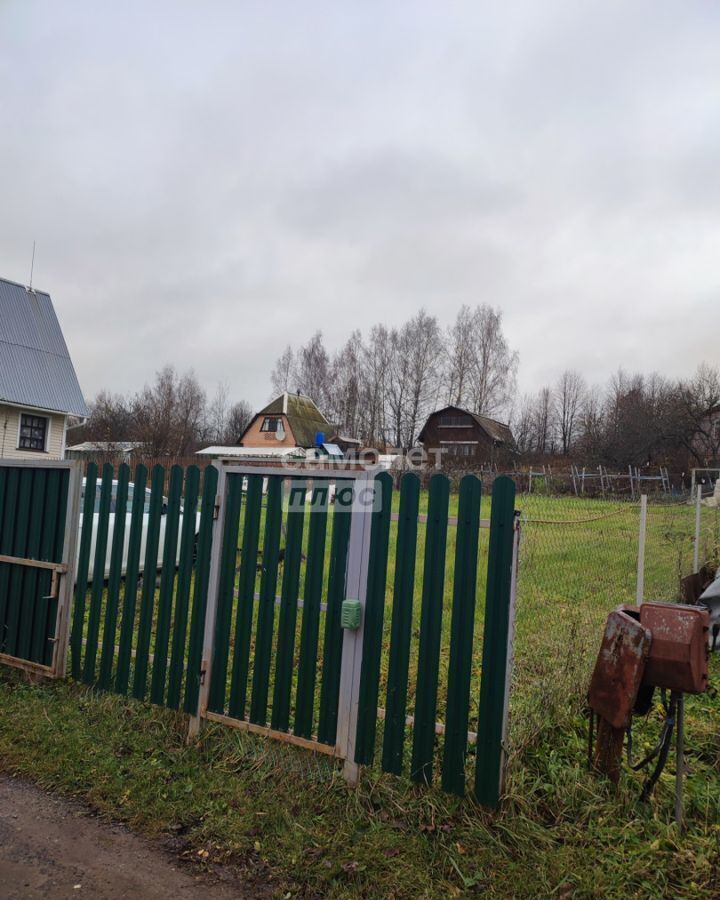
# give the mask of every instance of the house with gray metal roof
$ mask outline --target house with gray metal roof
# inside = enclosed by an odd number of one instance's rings
[[[68,416],[87,418],[88,410],[49,294],[0,278],[0,458],[64,458]]]

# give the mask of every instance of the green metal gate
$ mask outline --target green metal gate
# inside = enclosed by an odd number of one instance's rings
[[[481,519],[481,482],[473,475],[461,481],[456,517],[449,515],[450,487],[447,477],[438,473],[430,479],[426,512],[421,512],[420,480],[414,473],[403,476],[397,505],[388,472],[317,467],[277,469],[226,465],[221,468],[219,485],[220,513],[211,569],[198,716],[194,728],[203,717],[342,758],[347,780],[356,781],[360,766],[373,764],[381,725],[382,770],[428,784],[439,769],[443,790],[464,794],[468,756],[475,757],[474,795],[486,806],[496,807],[502,790],[512,638],[514,587],[519,535],[514,509],[515,488],[511,478],[498,478],[493,485],[489,518]],[[358,628],[350,630],[340,627],[343,601],[358,600],[362,613]],[[485,593],[484,609],[476,610],[478,592]],[[472,714],[478,731],[468,731]]]
[[[220,470],[220,530],[215,542],[204,650],[200,708],[195,727],[203,717],[342,758],[346,757],[346,747],[338,738],[339,726],[348,719],[340,689],[343,652],[358,641],[357,635],[342,631],[341,610],[348,591],[348,564],[361,522],[359,485],[371,481],[372,476],[360,469],[331,470],[227,465]]]
[[[75,520],[79,469],[77,464],[62,461],[41,463],[0,459],[0,662],[27,670],[53,676],[64,676],[65,670],[68,613],[70,604],[76,527]]]

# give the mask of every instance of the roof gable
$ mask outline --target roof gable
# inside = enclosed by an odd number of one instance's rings
[[[88,412],[50,296],[46,292],[26,290],[24,286],[0,278],[0,401],[87,417]]]
[[[318,432],[325,432],[331,425],[320,411],[312,399],[303,395],[286,392],[273,400],[264,408],[257,413],[242,436],[239,442],[243,440],[245,434],[257,419],[264,416],[278,416],[285,415],[296,443],[300,447],[313,447],[315,443],[315,437]]]

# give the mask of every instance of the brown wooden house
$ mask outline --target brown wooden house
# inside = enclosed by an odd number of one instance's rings
[[[510,427],[491,418],[453,406],[449,406],[431,413],[419,434],[419,439],[428,453],[440,451],[443,465],[496,465],[500,468],[506,467],[510,464],[514,450],[514,440]]]

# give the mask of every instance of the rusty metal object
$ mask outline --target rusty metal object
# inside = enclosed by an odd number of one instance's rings
[[[619,608],[609,614],[600,650],[590,684],[588,699],[593,710],[614,729],[625,729],[629,723],[636,697],[641,684],[651,642],[651,635],[647,628]]]
[[[697,603],[700,596],[707,587],[714,580],[714,571],[707,566],[703,566],[699,571],[682,578],[680,583],[681,595],[684,603],[694,605]]]
[[[652,633],[652,640],[643,678],[643,683],[688,693],[703,693],[708,687],[707,637],[709,629],[709,616],[707,610],[697,607],[660,603],[643,603],[640,609],[640,623]]]
[[[619,782],[625,732],[625,728],[615,728],[607,721],[601,717],[598,723],[598,733],[593,764],[593,769],[597,772],[603,774],[615,784]]]

